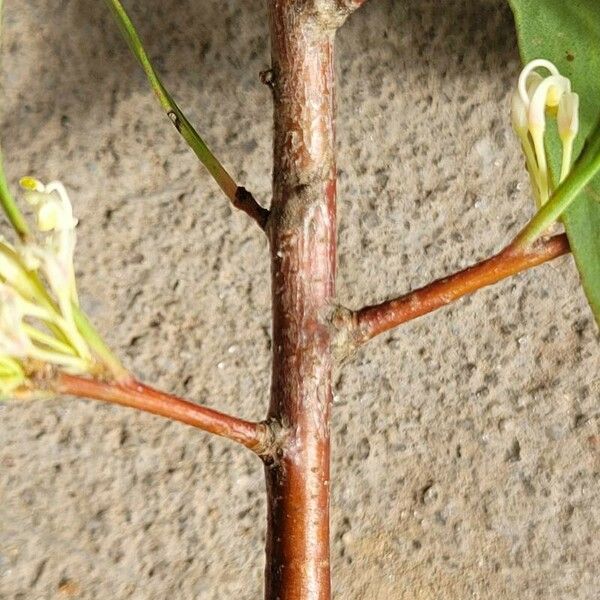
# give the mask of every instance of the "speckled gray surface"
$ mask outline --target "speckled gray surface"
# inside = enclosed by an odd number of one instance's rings
[[[510,599],[597,600],[600,556],[599,342],[570,258],[562,258],[380,338],[346,364],[337,374],[334,413],[333,558],[336,599]],[[251,222],[232,211],[161,114],[100,1],[88,0],[7,2],[1,132],[10,180],[24,174],[62,179],[71,191],[80,221],[77,269],[83,303],[118,354],[147,382],[251,418],[262,418],[267,399],[270,334],[267,247]],[[507,118],[507,104],[519,67],[509,10],[502,0],[398,1],[370,0],[341,30],[338,43],[340,300],[354,307],[424,283],[499,249],[531,213],[527,182]],[[263,481],[259,462],[230,444],[153,417],[85,401],[68,399],[0,408],[0,597],[4,599],[256,599],[261,596],[264,526]],[[268,41],[263,4],[238,0],[128,1],[170,88],[226,164],[263,201],[269,200],[271,100],[257,73],[268,66]]]

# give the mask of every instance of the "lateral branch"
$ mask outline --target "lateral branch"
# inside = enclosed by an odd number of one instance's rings
[[[137,409],[184,423],[202,430],[234,441],[261,455],[266,451],[270,438],[268,426],[264,423],[252,422],[244,420],[154,389],[134,379],[118,382],[106,382],[60,373],[52,386],[55,392],[104,401],[110,403]]]
[[[341,338],[350,349],[358,347],[380,334],[409,321],[431,312],[475,291],[498,282],[508,277],[568,253],[570,249],[566,234],[561,234],[545,239],[541,239],[532,246],[525,248],[513,242],[500,252],[492,257],[447,277],[432,282],[423,287],[396,298],[352,312],[347,316],[340,315],[340,321],[347,324],[348,332],[341,331]]]

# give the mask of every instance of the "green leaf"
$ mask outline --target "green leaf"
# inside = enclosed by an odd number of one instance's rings
[[[237,188],[238,186],[220,162],[213,154],[178,106],[162,83],[144,47],[140,37],[134,25],[120,0],[106,0],[118,24],[127,43],[143,69],[152,88],[163,109],[184,139],[224,192],[232,201],[236,200]]]
[[[600,0],[508,0],[514,13],[522,61],[526,63],[537,58],[544,58],[552,61],[563,75],[571,79],[573,90],[580,95],[580,131],[574,151],[576,157],[580,153],[585,139],[592,131],[600,115]],[[563,214],[562,218],[581,278],[583,287],[597,322],[600,326],[600,176],[597,175],[580,195]],[[550,159],[554,172],[558,172],[560,161],[560,143],[555,139],[548,142]]]
[[[591,186],[600,171],[600,120],[597,124],[588,138],[577,160],[571,169],[566,178],[552,194],[548,201],[542,206],[538,210],[527,225],[517,237],[515,241],[518,245],[529,246],[547,231],[549,227],[565,214],[573,203],[579,199],[582,192],[593,193]]]

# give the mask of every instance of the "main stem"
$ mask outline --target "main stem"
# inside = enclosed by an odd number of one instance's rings
[[[279,452],[265,468],[268,498],[268,519],[265,599],[270,600],[329,600],[331,596],[329,554],[329,497],[332,334],[326,320],[334,294],[336,257],[336,178],[334,152],[333,43],[334,31],[306,8],[310,4],[284,0],[269,0],[275,121],[273,199],[267,230],[271,245],[273,324],[273,368],[269,420],[281,429]]]

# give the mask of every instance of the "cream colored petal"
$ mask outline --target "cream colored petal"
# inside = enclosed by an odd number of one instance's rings
[[[530,77],[535,79],[535,76],[540,77],[540,74],[535,73],[535,69],[540,68],[544,68],[548,70],[550,74],[555,76],[559,74],[558,68],[551,62],[545,59],[537,59],[528,63],[521,72],[518,82],[518,90],[522,100],[527,107],[529,107],[530,97],[528,89],[528,85]]]

